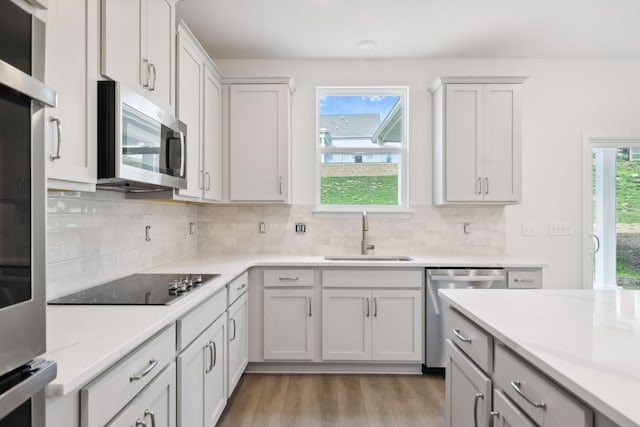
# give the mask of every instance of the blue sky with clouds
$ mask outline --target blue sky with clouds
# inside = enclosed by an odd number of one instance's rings
[[[390,110],[400,97],[398,96],[361,96],[324,96],[320,98],[320,115],[347,114],[357,114],[376,113],[380,114],[380,121],[384,120]]]

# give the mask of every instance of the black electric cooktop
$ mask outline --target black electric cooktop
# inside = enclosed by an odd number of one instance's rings
[[[220,276],[219,274],[136,274],[83,290],[55,299],[48,301],[48,304],[57,305],[169,305],[212,280]]]

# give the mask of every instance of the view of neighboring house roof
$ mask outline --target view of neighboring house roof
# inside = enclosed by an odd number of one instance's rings
[[[319,128],[326,131],[329,135],[331,139],[356,138],[370,138],[376,131],[380,124],[380,116],[376,113],[371,114],[351,114],[319,115]]]

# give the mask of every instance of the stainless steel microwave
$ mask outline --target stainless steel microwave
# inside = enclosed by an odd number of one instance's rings
[[[110,81],[98,81],[98,188],[108,188],[126,191],[151,191],[172,188],[186,188],[186,131],[186,125],[141,95],[118,82]]]

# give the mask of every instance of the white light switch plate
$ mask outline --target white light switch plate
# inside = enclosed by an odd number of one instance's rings
[[[522,223],[522,228],[521,232],[522,236],[535,236],[536,234],[535,224],[533,223]]]

